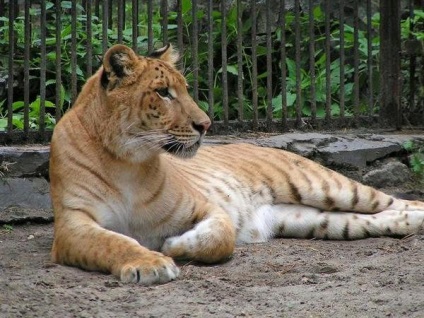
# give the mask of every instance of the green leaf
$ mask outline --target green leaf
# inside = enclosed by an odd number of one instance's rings
[[[31,114],[36,115],[37,118],[40,111],[40,97],[37,98],[37,99],[30,104]]]
[[[79,66],[80,65],[76,65],[76,74],[81,77],[84,78],[85,76],[83,72]]]
[[[17,101],[13,103],[12,104],[12,109],[15,111],[20,109],[24,107],[24,102],[22,101]]]
[[[295,102],[297,97],[295,93],[288,92],[286,93],[287,107],[291,107],[293,106]]]
[[[50,84],[55,84],[56,82],[56,80],[54,79],[50,79],[46,81],[45,86],[52,85]]]
[[[257,47],[257,57],[259,57],[265,55],[266,55],[267,51],[267,48],[263,46],[259,45]]]
[[[236,76],[238,76],[238,72],[237,65],[227,65],[227,73],[230,73]],[[217,71],[217,75],[218,74],[222,73],[223,70],[222,67]]]
[[[296,74],[296,65],[295,61],[289,58],[286,58],[286,63],[289,77],[291,78],[295,78]]]
[[[340,115],[340,106],[337,104],[333,103],[332,105],[331,103],[331,115],[336,116]]]
[[[411,169],[416,173],[423,173],[424,171],[424,158],[420,158],[422,157],[418,154],[415,154],[410,157],[410,159]]]
[[[58,105],[61,111],[62,109],[63,111],[63,107],[65,100],[65,96],[66,92],[64,87],[63,84],[62,84],[60,88],[60,104]]]
[[[198,105],[202,110],[206,112],[209,108],[209,106],[208,102],[204,101],[198,101]]]
[[[192,1],[190,0],[183,0],[182,3],[182,14],[184,15],[188,13],[192,8]]]
[[[268,76],[268,72],[264,72],[260,74],[257,76],[257,79],[262,79],[267,77]]]
[[[237,6],[235,5],[233,5],[231,9],[229,11],[227,17],[227,26],[231,28],[236,28],[237,24]]]
[[[277,112],[282,110],[282,96],[280,93],[279,95],[273,98],[272,101],[272,105],[274,112]]]
[[[64,28],[61,33],[61,36],[62,40],[70,38],[71,33],[72,31],[71,24],[70,24]]]
[[[54,5],[52,2],[46,2],[45,5],[45,9],[47,10],[51,9]]]
[[[315,6],[313,10],[313,15],[314,19],[316,22],[320,22],[324,20],[325,17],[324,16],[323,11],[322,11],[320,6],[318,5],[319,6]]]
[[[14,114],[12,121],[14,126],[17,128],[22,130],[24,127],[23,116],[19,114]]]
[[[56,52],[54,51],[50,51],[52,52],[47,53],[47,59],[53,62],[57,61],[56,60]]]
[[[238,76],[238,69],[237,65],[228,65],[227,68],[227,72],[232,74],[236,76]]]
[[[55,108],[55,104],[50,101],[46,100],[45,101],[45,107],[48,108]]]
[[[61,5],[62,9],[71,9],[72,7],[72,2],[70,1],[61,1]]]
[[[178,26],[177,24],[168,24],[168,30],[175,30],[179,27]],[[132,29],[129,30],[131,31],[130,36],[132,33]]]
[[[2,131],[6,129],[8,125],[8,121],[7,118],[0,118],[0,130],[2,130]]]
[[[413,151],[415,147],[414,146],[414,142],[411,140],[406,141],[403,145],[404,149],[408,151]]]

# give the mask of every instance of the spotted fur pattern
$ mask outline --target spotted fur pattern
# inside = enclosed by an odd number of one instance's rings
[[[186,81],[173,65],[177,57],[170,46],[158,50],[150,57],[137,56],[129,47],[118,45],[111,48],[105,55],[102,67],[87,82],[73,107],[59,122],[52,137],[50,167],[51,192],[55,216],[55,230],[52,256],[54,261],[91,270],[111,272],[125,282],[138,282],[146,285],[174,280],[180,273],[172,258],[184,258],[209,263],[225,260],[231,255],[236,243],[262,242],[274,237],[290,237],[350,240],[382,235],[401,236],[414,233],[422,227],[424,219],[424,202],[400,200],[349,179],[314,162],[289,152],[243,144],[203,147],[198,149],[210,122],[205,113],[201,111],[188,94]]]

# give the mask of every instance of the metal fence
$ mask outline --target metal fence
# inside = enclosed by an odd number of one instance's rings
[[[19,142],[48,141],[54,125],[71,105],[85,80],[100,66],[102,54],[114,43],[127,43],[142,55],[169,42],[173,43],[183,55],[180,66],[191,85],[193,97],[213,120],[212,132],[227,132],[231,130],[250,130],[283,131],[291,128],[306,129],[330,129],[346,127],[390,127],[399,128],[403,125],[422,125],[424,121],[423,47],[424,35],[424,1],[373,0],[351,1],[309,0],[223,1],[179,0],[171,1],[109,0],[55,1],[39,0],[0,0],[0,141],[4,143]]]

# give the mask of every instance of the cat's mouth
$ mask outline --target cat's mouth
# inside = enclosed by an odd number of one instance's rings
[[[167,152],[179,157],[185,158],[189,158],[194,156],[199,148],[201,144],[201,138],[199,138],[196,142],[192,144],[188,144],[180,142],[173,138],[162,146],[162,149],[166,151]]]

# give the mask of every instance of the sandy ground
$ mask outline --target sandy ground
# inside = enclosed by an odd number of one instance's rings
[[[226,263],[212,266],[203,266],[196,264],[180,264],[182,271],[180,278],[167,284],[150,287],[122,284],[112,276],[58,265],[51,263],[49,253],[53,235],[52,224],[29,224],[0,228],[0,317],[208,317],[424,317],[424,235],[420,234],[401,239],[383,238],[344,242],[332,241],[280,239],[265,243],[237,247],[233,258]]]
[[[28,224],[8,226],[0,225],[0,318],[19,317],[173,317],[362,317],[424,317],[424,233],[401,239],[378,238],[355,241],[330,241],[279,239],[265,243],[240,246],[236,248],[233,258],[226,263],[212,266],[204,266],[192,263],[181,264],[181,275],[178,280],[162,285],[145,287],[133,284],[125,285],[112,276],[53,264],[50,260],[50,252],[53,236],[53,224]],[[420,199],[424,201],[424,193],[418,190]]]

